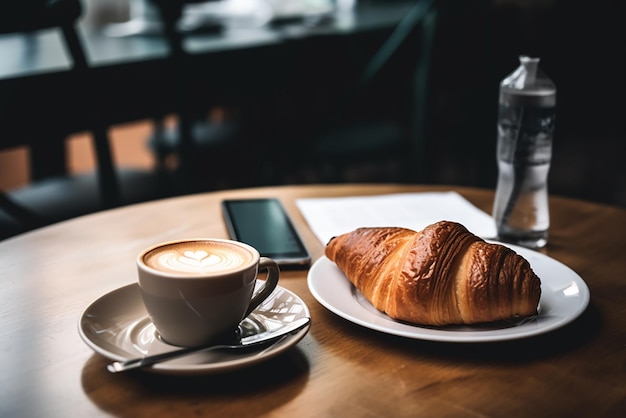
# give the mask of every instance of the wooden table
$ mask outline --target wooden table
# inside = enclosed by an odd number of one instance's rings
[[[0,416],[36,417],[153,416],[311,416],[322,417],[475,416],[488,417],[626,416],[626,257],[626,210],[562,198],[550,198],[552,225],[547,255],[568,265],[584,279],[590,288],[591,301],[587,310],[571,324],[543,336],[496,343],[444,343],[406,339],[373,331],[348,322],[323,308],[308,291],[305,271],[283,271],[281,285],[299,295],[311,309],[313,324],[307,336],[287,352],[266,362],[222,375],[196,376],[168,376],[142,372],[111,374],[106,369],[107,360],[93,352],[81,339],[76,327],[82,311],[98,297],[135,280],[134,258],[139,251],[154,242],[188,236],[227,237],[219,206],[221,200],[228,197],[277,196],[283,201],[315,260],[323,254],[323,246],[312,233],[293,202],[300,197],[363,195],[413,191],[456,190],[487,213],[492,209],[492,191],[464,188],[380,185],[341,185],[333,186],[293,186],[227,191],[187,196],[111,210],[47,227],[0,243]]]

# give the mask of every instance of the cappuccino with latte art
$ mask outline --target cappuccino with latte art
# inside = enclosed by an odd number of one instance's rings
[[[221,239],[184,239],[159,244],[142,251],[136,258],[140,291],[145,307],[156,330],[155,337],[173,345],[184,346],[202,345],[215,341],[227,341],[235,337],[238,324],[272,294],[277,285],[280,272],[275,260],[260,256],[255,248],[237,241]],[[267,270],[266,278],[257,284],[258,270]]]
[[[190,275],[201,275],[238,270],[254,261],[254,255],[244,247],[226,242],[197,240],[199,241],[187,241],[172,243],[153,249],[145,254],[143,258],[146,265],[156,270],[167,273]]]

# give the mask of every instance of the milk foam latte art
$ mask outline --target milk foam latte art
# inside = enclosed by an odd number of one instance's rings
[[[253,255],[244,248],[224,242],[204,241],[188,241],[169,244],[152,250],[145,254],[144,259],[145,264],[154,269],[168,273],[190,275],[201,275],[235,270],[249,264],[254,259]]]

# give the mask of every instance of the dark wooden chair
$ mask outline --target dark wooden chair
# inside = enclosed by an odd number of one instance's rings
[[[29,163],[31,182],[25,187],[7,191],[0,191],[0,239],[38,227],[73,217],[124,204],[166,196],[170,193],[165,187],[165,183],[157,172],[132,169],[121,169],[114,164],[107,127],[98,116],[104,111],[105,104],[89,94],[92,73],[76,26],[82,13],[81,0],[22,0],[18,2],[3,2],[0,8],[0,34],[24,34],[28,42],[28,35],[34,32],[46,30],[58,30],[72,61],[72,67],[59,75],[72,86],[70,90],[61,90],[55,83],[57,73],[49,76],[33,74],[34,80],[29,80],[30,85],[38,85],[42,88],[29,88],[27,92],[18,79],[0,94],[0,120],[23,119],[23,129],[18,134],[0,136],[0,150],[21,146],[28,146],[30,158]],[[81,115],[67,115],[68,119],[81,117],[81,123],[91,132],[97,167],[97,172],[76,176],[68,174],[65,148],[67,139],[73,132],[67,120],[51,120],[39,104],[43,96],[55,106],[64,106],[70,101],[81,103]]]
[[[281,139],[276,148],[284,150],[279,157],[282,166],[275,178],[285,177],[288,182],[321,182],[325,183],[370,181],[413,182],[423,180],[422,168],[426,152],[426,128],[429,93],[429,80],[432,61],[434,38],[438,20],[437,2],[432,0],[417,0],[402,19],[389,33],[354,36],[343,52],[339,51],[336,56],[328,56],[323,63],[313,62],[306,65],[312,74],[330,74],[308,95],[310,104],[316,101],[310,97],[319,96],[317,107],[294,108],[293,116],[284,118],[293,122],[289,125],[280,125],[276,137]],[[346,69],[338,69],[346,56],[356,56],[360,49],[361,57],[353,60],[354,69],[337,82],[332,79]],[[344,40],[332,38],[326,40],[329,52]],[[330,93],[324,89],[326,85],[334,86]]]
[[[174,103],[176,122],[173,126],[165,126],[160,120],[156,120],[155,129],[148,143],[160,166],[166,171],[172,171],[180,188],[188,193],[227,187],[238,187],[242,181],[236,177],[245,175],[243,170],[232,170],[231,153],[235,151],[243,136],[243,130],[237,120],[212,121],[209,116],[211,110],[219,110],[225,105],[211,97],[196,97],[194,83],[203,82],[199,78],[212,78],[212,73],[198,75],[194,68],[193,57],[184,47],[184,39],[186,32],[180,28],[180,23],[184,17],[184,9],[187,4],[204,3],[208,0],[150,0],[155,7],[161,21],[162,30],[169,47],[173,73],[172,78],[177,96]],[[217,21],[203,31],[219,32],[221,27]],[[175,161],[174,168],[168,161]]]

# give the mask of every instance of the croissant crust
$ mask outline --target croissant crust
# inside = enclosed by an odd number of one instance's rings
[[[541,292],[541,282],[525,259],[509,248],[498,244],[488,243],[470,232],[460,223],[442,221],[428,226],[419,232],[400,227],[362,228],[333,238],[325,248],[325,255],[337,265],[360,292],[378,309],[392,318],[421,325],[471,324],[536,315]]]

